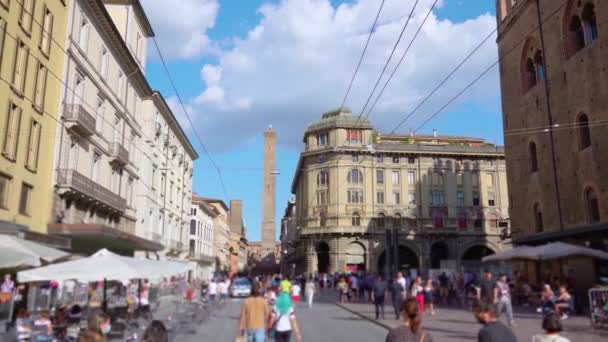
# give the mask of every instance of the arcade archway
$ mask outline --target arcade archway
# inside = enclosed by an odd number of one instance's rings
[[[364,270],[366,269],[366,252],[365,247],[361,243],[357,242],[353,242],[348,245],[346,252],[346,267],[349,271],[354,272]]]
[[[431,246],[430,255],[431,269],[437,269],[441,268],[441,260],[447,260],[449,255],[448,247],[445,243],[441,242],[437,242]]]
[[[400,244],[399,249],[399,257],[398,264],[395,270],[402,271],[413,269],[419,269],[419,259],[417,254],[409,248]],[[386,251],[383,251],[378,258],[378,266],[377,271],[384,273],[386,265]],[[388,265],[393,265],[394,259],[391,252],[391,259]],[[390,272],[390,266],[389,269]]]
[[[325,273],[329,271],[329,267],[330,263],[329,256],[330,249],[328,244],[325,242],[321,242],[316,246],[317,260],[317,271],[320,273]]]

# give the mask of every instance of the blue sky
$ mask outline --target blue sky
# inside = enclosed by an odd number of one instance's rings
[[[368,27],[373,19],[373,10],[363,14],[355,10],[366,1],[371,8],[376,8],[380,1],[362,0],[339,1],[307,0],[227,0],[193,0],[206,2],[210,6],[202,10],[208,17],[207,22],[195,22],[190,26],[172,27],[171,21],[163,22],[153,8],[159,0],[142,0],[165,54],[169,55],[169,67],[199,133],[221,169],[229,198],[225,198],[218,176],[192,134],[192,127],[185,127],[201,157],[195,163],[194,190],[203,196],[242,200],[248,238],[255,241],[260,239],[262,171],[263,162],[262,136],[264,128],[270,123],[277,127],[279,143],[277,161],[280,174],[277,179],[277,235],[286,202],[291,197],[290,188],[300,150],[302,135],[306,125],[320,116],[321,112],[339,106],[338,96],[324,98],[326,91],[319,92],[314,82],[324,83],[328,89],[336,89],[334,94],[343,94],[362,47],[360,36],[346,46],[352,51],[327,68],[322,54],[306,56],[310,48],[298,51],[297,40],[334,19],[341,30],[348,13],[360,14],[363,27]],[[414,50],[399,71],[402,77],[392,82],[379,105],[378,113],[374,112],[370,118],[382,130],[387,130],[453,66],[474,46],[493,28],[494,0],[443,0],[441,7],[434,10],[435,23],[437,30],[463,31],[462,42],[444,41],[433,31],[428,32],[427,41],[435,39],[446,53],[434,65],[425,65],[426,55],[433,52],[433,48]],[[437,128],[441,133],[481,136],[492,142],[503,143],[497,75],[489,76],[488,85],[471,88],[471,93],[439,115],[426,129]],[[355,82],[353,100],[347,102],[357,114],[360,95],[369,93],[371,80],[377,75],[401,24],[397,19],[394,26],[381,27],[372,39],[371,52],[362,69],[364,74]],[[456,92],[495,58],[495,43],[492,39],[481,55],[451,83],[446,84],[446,90],[437,94],[437,101],[423,107],[426,116]],[[199,52],[186,56],[173,55],[172,40],[176,31],[187,34],[190,27],[208,39]],[[151,85],[171,99],[174,94],[154,52],[150,50],[147,72]],[[271,59],[285,51],[293,51],[299,60],[284,64]],[[261,70],[244,69],[235,61],[248,60],[259,66],[266,60],[271,61]],[[412,0],[395,0],[393,5],[397,12],[407,13]],[[328,11],[329,16],[321,16],[311,23],[307,12],[319,5],[319,12]],[[346,42],[350,37],[348,29],[335,33],[337,43]],[[306,78],[317,65],[321,65],[312,80]],[[299,20],[303,20],[298,28],[282,29]],[[219,98],[209,89],[215,86],[221,90]],[[303,38],[302,45],[310,46],[312,42]],[[183,118],[183,113],[175,107],[176,116]],[[292,15],[284,24],[278,20]],[[415,127],[415,122],[401,128]],[[325,74],[322,70],[331,70],[333,74]],[[416,75],[417,70],[426,73],[421,76]],[[258,88],[268,88],[266,94]],[[342,3],[347,5],[335,11]],[[389,17],[391,11],[382,14]]]

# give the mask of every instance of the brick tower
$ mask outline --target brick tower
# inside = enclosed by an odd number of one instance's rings
[[[276,182],[276,144],[277,136],[271,125],[264,133],[264,159],[262,203],[263,208],[262,225],[262,241],[263,255],[267,255],[274,252],[276,237],[275,212]]]

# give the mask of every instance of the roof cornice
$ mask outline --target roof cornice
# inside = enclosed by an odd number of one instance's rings
[[[155,90],[152,93],[154,103],[160,108],[162,109],[163,116],[184,147],[192,159],[195,160],[199,157],[196,151],[180,125],[171,109],[162,94],[159,91]]]

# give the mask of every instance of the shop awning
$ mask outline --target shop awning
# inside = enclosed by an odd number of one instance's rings
[[[531,260],[545,260],[560,259],[570,257],[582,256],[600,259],[608,260],[608,253],[599,250],[561,242],[556,242],[538,246],[521,246],[502,252],[487,256],[482,259],[483,262],[501,261],[518,259]]]
[[[0,235],[0,268],[12,268],[35,267],[40,266],[44,263],[48,263],[56,261],[69,256],[69,254],[60,250],[14,236],[8,235]]]

